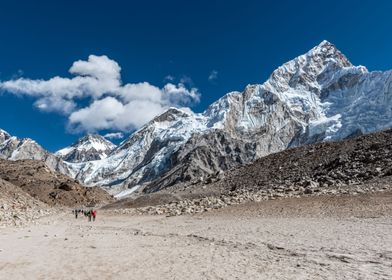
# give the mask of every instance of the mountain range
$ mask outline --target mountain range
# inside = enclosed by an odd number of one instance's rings
[[[324,41],[314,48],[277,68],[263,84],[248,85],[241,93],[236,91],[228,93],[212,104],[203,113],[194,113],[188,110],[171,108],[142,127],[119,145],[115,145],[99,135],[87,135],[71,146],[63,149],[54,154],[48,152],[31,139],[20,139],[0,130],[0,157],[6,159],[38,159],[44,161],[52,169],[73,177],[88,186],[100,186],[119,196],[127,195],[135,191],[154,192],[179,183],[186,184],[197,184],[234,167],[247,164],[267,155],[293,147],[320,142],[339,140],[392,127],[392,71],[380,72],[369,72],[364,66],[355,66],[331,43]]]

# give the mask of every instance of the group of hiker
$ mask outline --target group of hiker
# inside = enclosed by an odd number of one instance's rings
[[[97,215],[97,211],[93,209],[86,210],[82,209],[74,209],[73,211],[73,215],[74,213],[76,219],[77,219],[79,215],[83,215],[88,218],[88,222],[95,221]]]

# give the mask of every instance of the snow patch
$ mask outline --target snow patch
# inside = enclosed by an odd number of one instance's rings
[[[129,189],[124,190],[113,196],[117,199],[121,199],[126,197],[130,195],[140,188],[140,186],[138,185],[135,186]]]

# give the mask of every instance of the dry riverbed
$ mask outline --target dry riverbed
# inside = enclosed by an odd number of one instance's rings
[[[0,228],[0,279],[280,279],[392,279],[392,193],[384,192],[365,195],[338,197],[316,197],[294,198],[237,205],[201,214],[169,217],[142,215],[119,215],[112,212],[98,211],[98,221],[89,223],[83,218],[76,219],[69,213],[42,218],[35,224],[20,228]]]

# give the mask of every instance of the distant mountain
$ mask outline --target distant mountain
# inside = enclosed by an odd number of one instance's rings
[[[171,108],[155,118],[134,133],[117,147],[100,136],[90,135],[83,138],[73,145],[56,153],[59,157],[48,155],[49,162],[59,164],[56,169],[70,175],[86,185],[106,187],[112,193],[124,192],[129,194],[136,190],[150,192],[157,191],[179,183],[195,184],[237,166],[247,164],[267,155],[293,147],[324,141],[338,140],[385,129],[392,127],[392,71],[380,72],[369,72],[364,66],[355,66],[331,43],[324,41],[306,53],[282,65],[273,72],[267,81],[262,84],[249,85],[241,92],[230,92],[212,104],[202,113],[193,113],[187,110]],[[25,158],[38,156],[45,159],[45,154],[34,141],[15,139],[7,134],[0,132],[0,153],[11,159],[21,155]]]
[[[134,133],[107,157],[98,161],[67,164],[74,176],[86,184],[105,186],[116,192],[125,188],[140,189],[155,191],[180,182],[194,183],[203,180],[212,174],[218,173],[239,165],[249,163],[261,157],[292,147],[317,142],[342,139],[353,136],[392,127],[392,72],[369,72],[364,66],[353,66],[347,58],[331,43],[324,41],[308,52],[284,64],[274,71],[265,83],[247,86],[243,92],[231,92],[209,106],[205,112],[198,114],[178,109],[172,108],[156,118]]]
[[[64,164],[62,160],[44,149],[37,143],[33,140],[29,138],[19,138],[11,135],[5,131],[0,129],[0,159],[14,160],[18,160],[29,159],[43,161],[50,169],[54,171],[58,171],[64,174],[69,174],[68,167]]]
[[[98,160],[106,158],[111,151],[117,147],[115,145],[103,137],[99,135],[95,134],[90,134],[78,140],[77,142],[70,146],[62,149],[54,154],[59,157],[68,162],[76,163],[81,162],[89,161]]]

